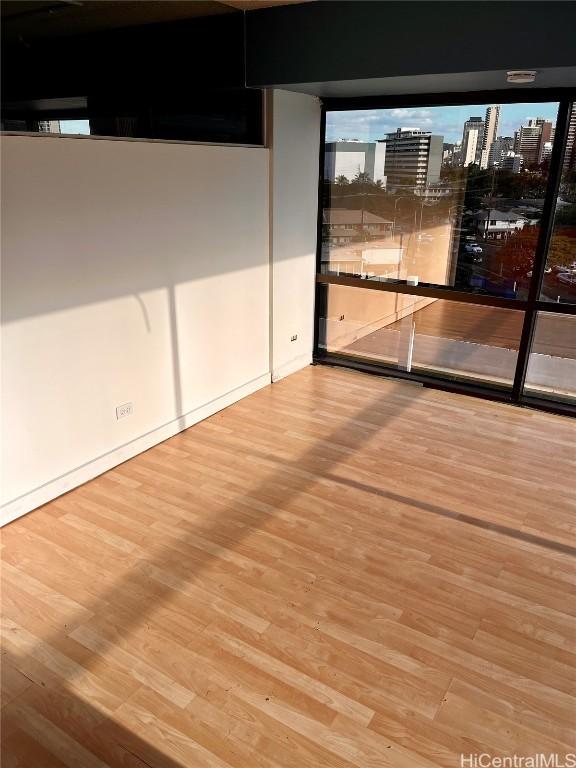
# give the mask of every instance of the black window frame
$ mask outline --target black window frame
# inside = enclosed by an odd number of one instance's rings
[[[374,97],[326,98],[322,100],[318,184],[318,204],[313,363],[351,368],[390,378],[407,379],[429,387],[576,417],[576,404],[525,392],[526,377],[538,312],[576,315],[576,304],[547,302],[540,299],[549,245],[553,231],[557,196],[560,186],[572,105],[576,103],[576,88],[510,89],[498,90]],[[459,291],[449,288],[370,281],[355,276],[321,274],[322,236],[324,189],[324,151],[326,139],[326,112],[411,107],[460,106],[491,103],[538,103],[555,102],[559,104],[547,185],[527,300],[508,299]],[[524,315],[514,379],[511,389],[503,389],[480,381],[472,382],[443,378],[439,375],[405,371],[386,364],[320,349],[320,318],[325,315],[326,287],[331,284],[416,295],[446,300],[521,310]]]
[[[142,96],[138,93],[129,96],[112,93],[103,96],[86,94],[59,98],[42,98],[2,101],[0,135],[59,136],[69,138],[81,135],[89,139],[107,139],[189,144],[212,144],[236,146],[265,147],[265,93],[263,89],[242,87],[196,88],[185,100],[180,94],[151,92]],[[47,121],[71,121],[88,121],[91,130],[89,134],[41,131],[31,126],[36,123]],[[119,133],[112,124],[121,119],[133,119],[134,125],[130,133]],[[235,117],[246,122],[240,135],[232,135],[239,126],[234,123]],[[26,125],[21,128],[5,127],[9,122],[20,122]],[[226,109],[230,110],[228,123]]]

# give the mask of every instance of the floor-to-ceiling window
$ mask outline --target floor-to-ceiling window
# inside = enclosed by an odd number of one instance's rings
[[[356,102],[329,101],[325,114],[317,279],[316,357],[320,360],[372,367],[440,385],[444,383],[512,400],[576,403],[576,108],[559,93],[555,98],[523,101],[499,94],[500,98],[462,103],[397,105],[357,109]]]

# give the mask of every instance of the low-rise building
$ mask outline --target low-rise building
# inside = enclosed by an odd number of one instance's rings
[[[473,216],[476,230],[479,236],[486,240],[497,240],[506,239],[516,232],[522,229],[527,223],[527,219],[520,216],[516,213],[492,209],[479,212]]]
[[[368,211],[339,208],[333,208],[324,210],[323,228],[324,242],[335,245],[381,238],[391,235],[393,222]]]
[[[431,184],[424,187],[417,187],[414,191],[415,195],[422,198],[427,202],[437,202],[444,198],[449,197],[452,191],[450,187],[443,183],[436,184]]]

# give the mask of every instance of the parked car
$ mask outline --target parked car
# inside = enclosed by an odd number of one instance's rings
[[[467,253],[463,254],[463,255],[468,263],[475,264],[482,264],[483,260],[483,256],[481,254],[471,253],[473,254]]]
[[[565,272],[559,272],[557,276],[558,281],[565,284],[572,286],[576,286],[576,271],[569,271]]]
[[[430,234],[426,233],[419,233],[417,236],[417,241],[421,243],[429,243],[433,242],[434,238]]]
[[[479,254],[483,253],[483,250],[481,246],[476,243],[466,243],[465,246],[465,251],[468,253]]]
[[[552,271],[552,267],[548,267],[544,269],[544,274],[550,274]],[[533,273],[531,269],[530,271],[526,273],[526,277],[531,278]]]

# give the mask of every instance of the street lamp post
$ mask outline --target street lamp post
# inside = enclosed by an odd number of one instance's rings
[[[403,199],[408,199],[407,196],[400,196],[395,199],[394,208],[393,218],[392,237],[394,239],[396,231],[396,220],[397,206],[399,202]]]

